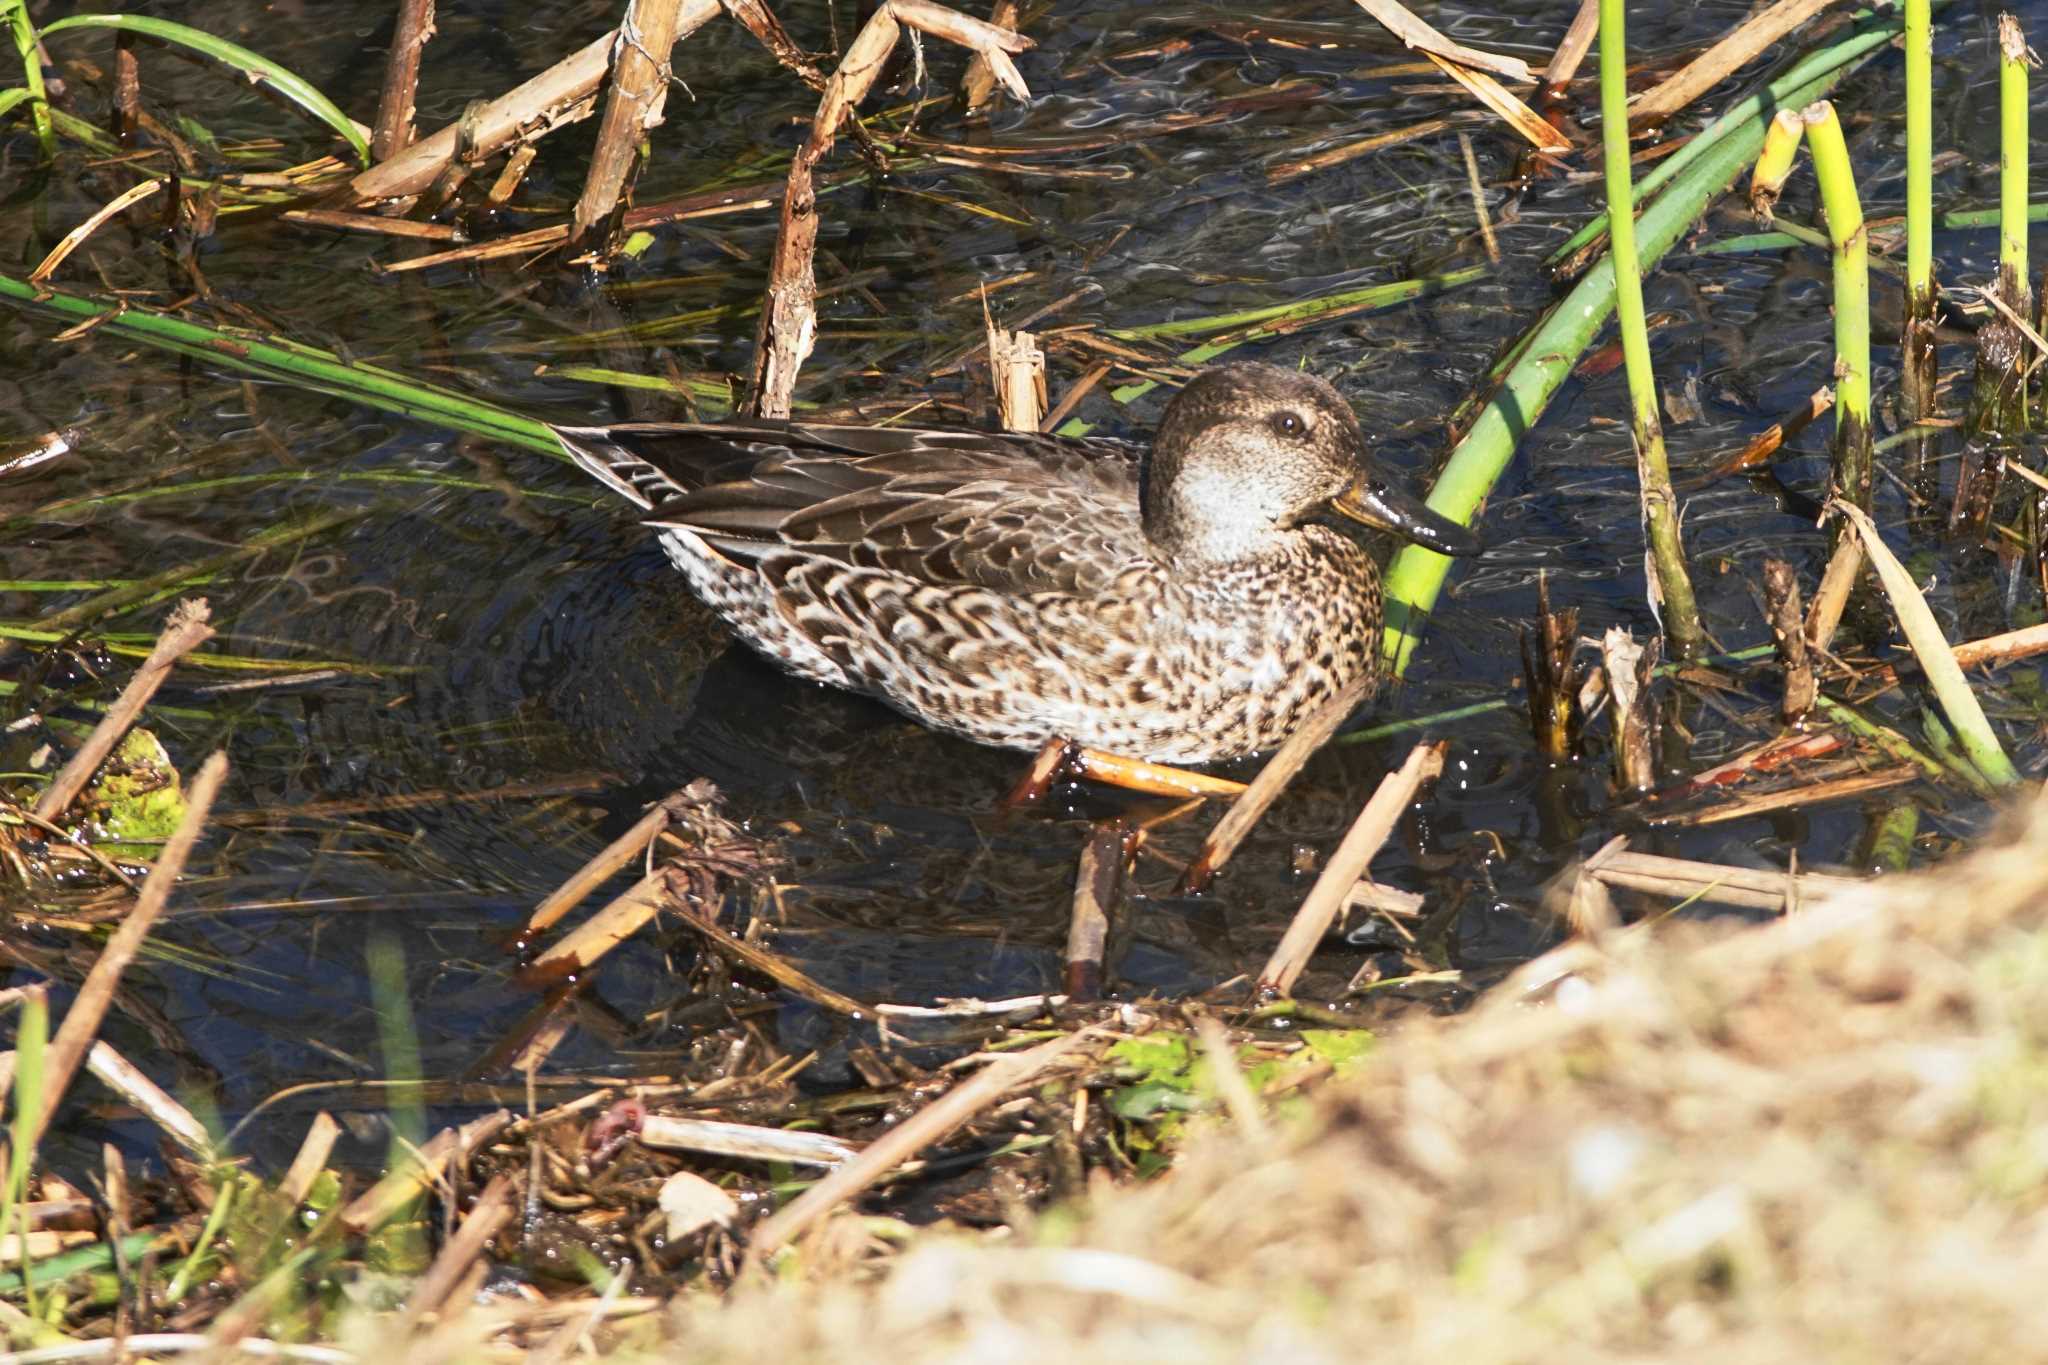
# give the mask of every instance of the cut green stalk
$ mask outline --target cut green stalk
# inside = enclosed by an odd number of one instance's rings
[[[1861,10],[1850,16],[1859,25],[1850,35],[1799,60],[1787,72],[1732,105],[1716,122],[1693,137],[1684,147],[1655,166],[1634,189],[1639,205],[1691,170],[1696,163],[1719,153],[1721,140],[1733,134],[1761,137],[1760,126],[1777,108],[1801,108],[1826,90],[1849,67],[1888,45],[1900,34],[1900,24],[1894,19],[1875,19],[1871,11]],[[1569,275],[1564,263],[1593,244],[1608,228],[1605,213],[1597,215],[1546,258],[1546,263]],[[1757,154],[1754,141],[1740,161],[1748,165]]]
[[[1895,617],[1969,762],[1996,788],[2017,784],[2018,776],[1983,711],[1933,613],[1910,576],[1883,541],[1867,512],[1837,497],[1830,505],[1849,521],[1893,606]]]
[[[2023,30],[2012,14],[1999,15],[2000,172],[2000,266],[1995,292],[2016,318],[2032,319],[2033,309],[2027,273],[2029,135],[2028,96],[2030,56]],[[2017,433],[2027,428],[2026,362],[2030,353],[2018,327],[2001,315],[1979,332],[1974,423],[1981,430],[1993,433]]]
[[[1537,326],[1504,372],[1489,402],[1452,452],[1427,501],[1432,510],[1467,524],[1510,460],[1520,436],[1534,424],[1615,306],[1612,259],[1603,258]],[[1637,218],[1638,255],[1652,265],[1704,211],[1707,204],[1753,163],[1762,145],[1767,112],[1785,104],[1801,105],[1821,97],[1858,60],[1882,48],[1899,31],[1894,24],[1879,23],[1799,62],[1793,71],[1807,73],[1803,83],[1773,82],[1771,102],[1761,96],[1743,101],[1687,147],[1708,144]],[[1397,552],[1384,583],[1389,618],[1382,644],[1383,653],[1396,675],[1405,671],[1416,647],[1423,621],[1440,593],[1452,561],[1436,552],[1410,545]]]
[[[1834,465],[1836,487],[1860,508],[1870,507],[1874,460],[1871,453],[1868,237],[1841,124],[1831,103],[1823,100],[1805,109],[1803,116],[1827,222],[1833,265],[1836,357]]]
[[[1640,494],[1649,544],[1652,606],[1657,607],[1673,657],[1690,659],[1700,652],[1704,638],[1682,545],[1677,500],[1671,485],[1650,354],[1632,207],[1626,80],[1627,75],[1623,0],[1601,0],[1599,44],[1604,158],[1617,313],[1632,404],[1632,436],[1636,451]]]
[[[41,61],[36,31],[26,9],[26,0],[0,0],[0,8],[4,11],[23,70],[25,97],[31,103],[31,116],[42,156],[46,161],[55,155],[54,126],[41,71]]]
[[[1805,120],[1793,110],[1781,110],[1775,115],[1766,131],[1763,147],[1753,172],[1749,197],[1752,211],[1766,223],[1774,221],[1774,207],[1795,164],[1798,150],[1804,138]]]

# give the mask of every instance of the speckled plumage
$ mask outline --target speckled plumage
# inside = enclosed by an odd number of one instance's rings
[[[1207,369],[1170,404],[1149,454],[1122,442],[1030,435],[772,422],[555,428],[567,452],[589,473],[638,505],[694,591],[761,651],[805,677],[876,695],[929,726],[988,744],[1034,749],[1052,736],[1170,763],[1219,760],[1268,750],[1361,671],[1376,668],[1381,608],[1378,565],[1353,538],[1316,518],[1334,508],[1355,519],[1357,497],[1397,510],[1388,525],[1450,551],[1466,549],[1461,533],[1382,488],[1363,465],[1364,443],[1352,410],[1322,380],[1259,364]]]

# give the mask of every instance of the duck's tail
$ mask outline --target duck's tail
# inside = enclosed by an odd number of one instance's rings
[[[667,472],[614,439],[612,427],[549,426],[572,462],[617,494],[645,510],[690,491]]]

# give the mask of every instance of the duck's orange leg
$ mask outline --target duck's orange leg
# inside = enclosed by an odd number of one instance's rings
[[[999,808],[1005,813],[1037,803],[1055,783],[1064,780],[1086,780],[1147,794],[1180,798],[1203,797],[1235,797],[1244,791],[1246,784],[1185,769],[1155,763],[1082,746],[1066,739],[1049,739]]]

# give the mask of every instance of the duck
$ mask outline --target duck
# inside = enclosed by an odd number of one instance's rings
[[[987,745],[1032,751],[1057,740],[1166,764],[1199,766],[1268,752],[1363,673],[1376,685],[1383,609],[1379,565],[1365,533],[1383,531],[1450,556],[1478,553],[1477,537],[1377,473],[1357,413],[1325,379],[1261,362],[1207,366],[1171,397],[1149,446],[1110,438],[779,420],[551,427],[567,457],[636,509],[691,590],[752,647],[800,677],[873,696],[932,729]]]

